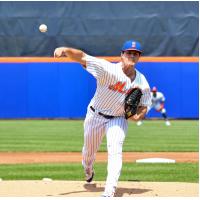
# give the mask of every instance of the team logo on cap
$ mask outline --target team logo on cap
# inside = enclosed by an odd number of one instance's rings
[[[135,48],[136,46],[136,42],[132,42],[132,48]]]

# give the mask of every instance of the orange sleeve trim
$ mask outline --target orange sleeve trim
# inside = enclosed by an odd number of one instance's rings
[[[57,62],[76,62],[71,59],[66,57],[67,58],[62,58],[44,57],[0,57],[0,63],[18,63],[37,62]],[[140,60],[140,62],[199,62],[199,57],[141,57]],[[98,57],[104,59],[105,59],[112,62],[118,62],[120,61],[120,57]]]

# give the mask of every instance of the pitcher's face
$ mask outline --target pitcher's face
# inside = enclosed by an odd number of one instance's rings
[[[130,65],[134,66],[138,61],[140,56],[140,53],[138,51],[132,50],[127,50],[129,51],[125,51],[121,53],[121,59],[123,63],[125,66]]]

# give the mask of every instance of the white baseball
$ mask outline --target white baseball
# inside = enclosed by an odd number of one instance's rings
[[[46,32],[47,30],[47,26],[45,24],[41,24],[39,27],[40,32]]]

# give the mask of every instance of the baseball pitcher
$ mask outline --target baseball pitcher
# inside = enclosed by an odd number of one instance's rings
[[[54,52],[55,57],[67,56],[76,61],[82,64],[84,68],[96,78],[97,86],[95,94],[88,106],[86,117],[84,123],[84,143],[82,151],[82,165],[83,165],[87,182],[92,182],[95,173],[93,166],[96,154],[104,136],[106,136],[107,142],[108,159],[107,176],[104,193],[101,196],[108,197],[113,197],[115,194],[118,180],[121,172],[122,164],[122,147],[127,132],[128,120],[129,119],[136,121],[143,119],[147,111],[147,107],[151,105],[151,95],[149,85],[145,77],[135,67],[141,55],[142,51],[140,43],[131,39],[130,41],[125,42],[121,50],[121,62],[117,63],[111,63],[103,59],[101,59],[91,56],[80,50],[66,47],[56,48]]]

